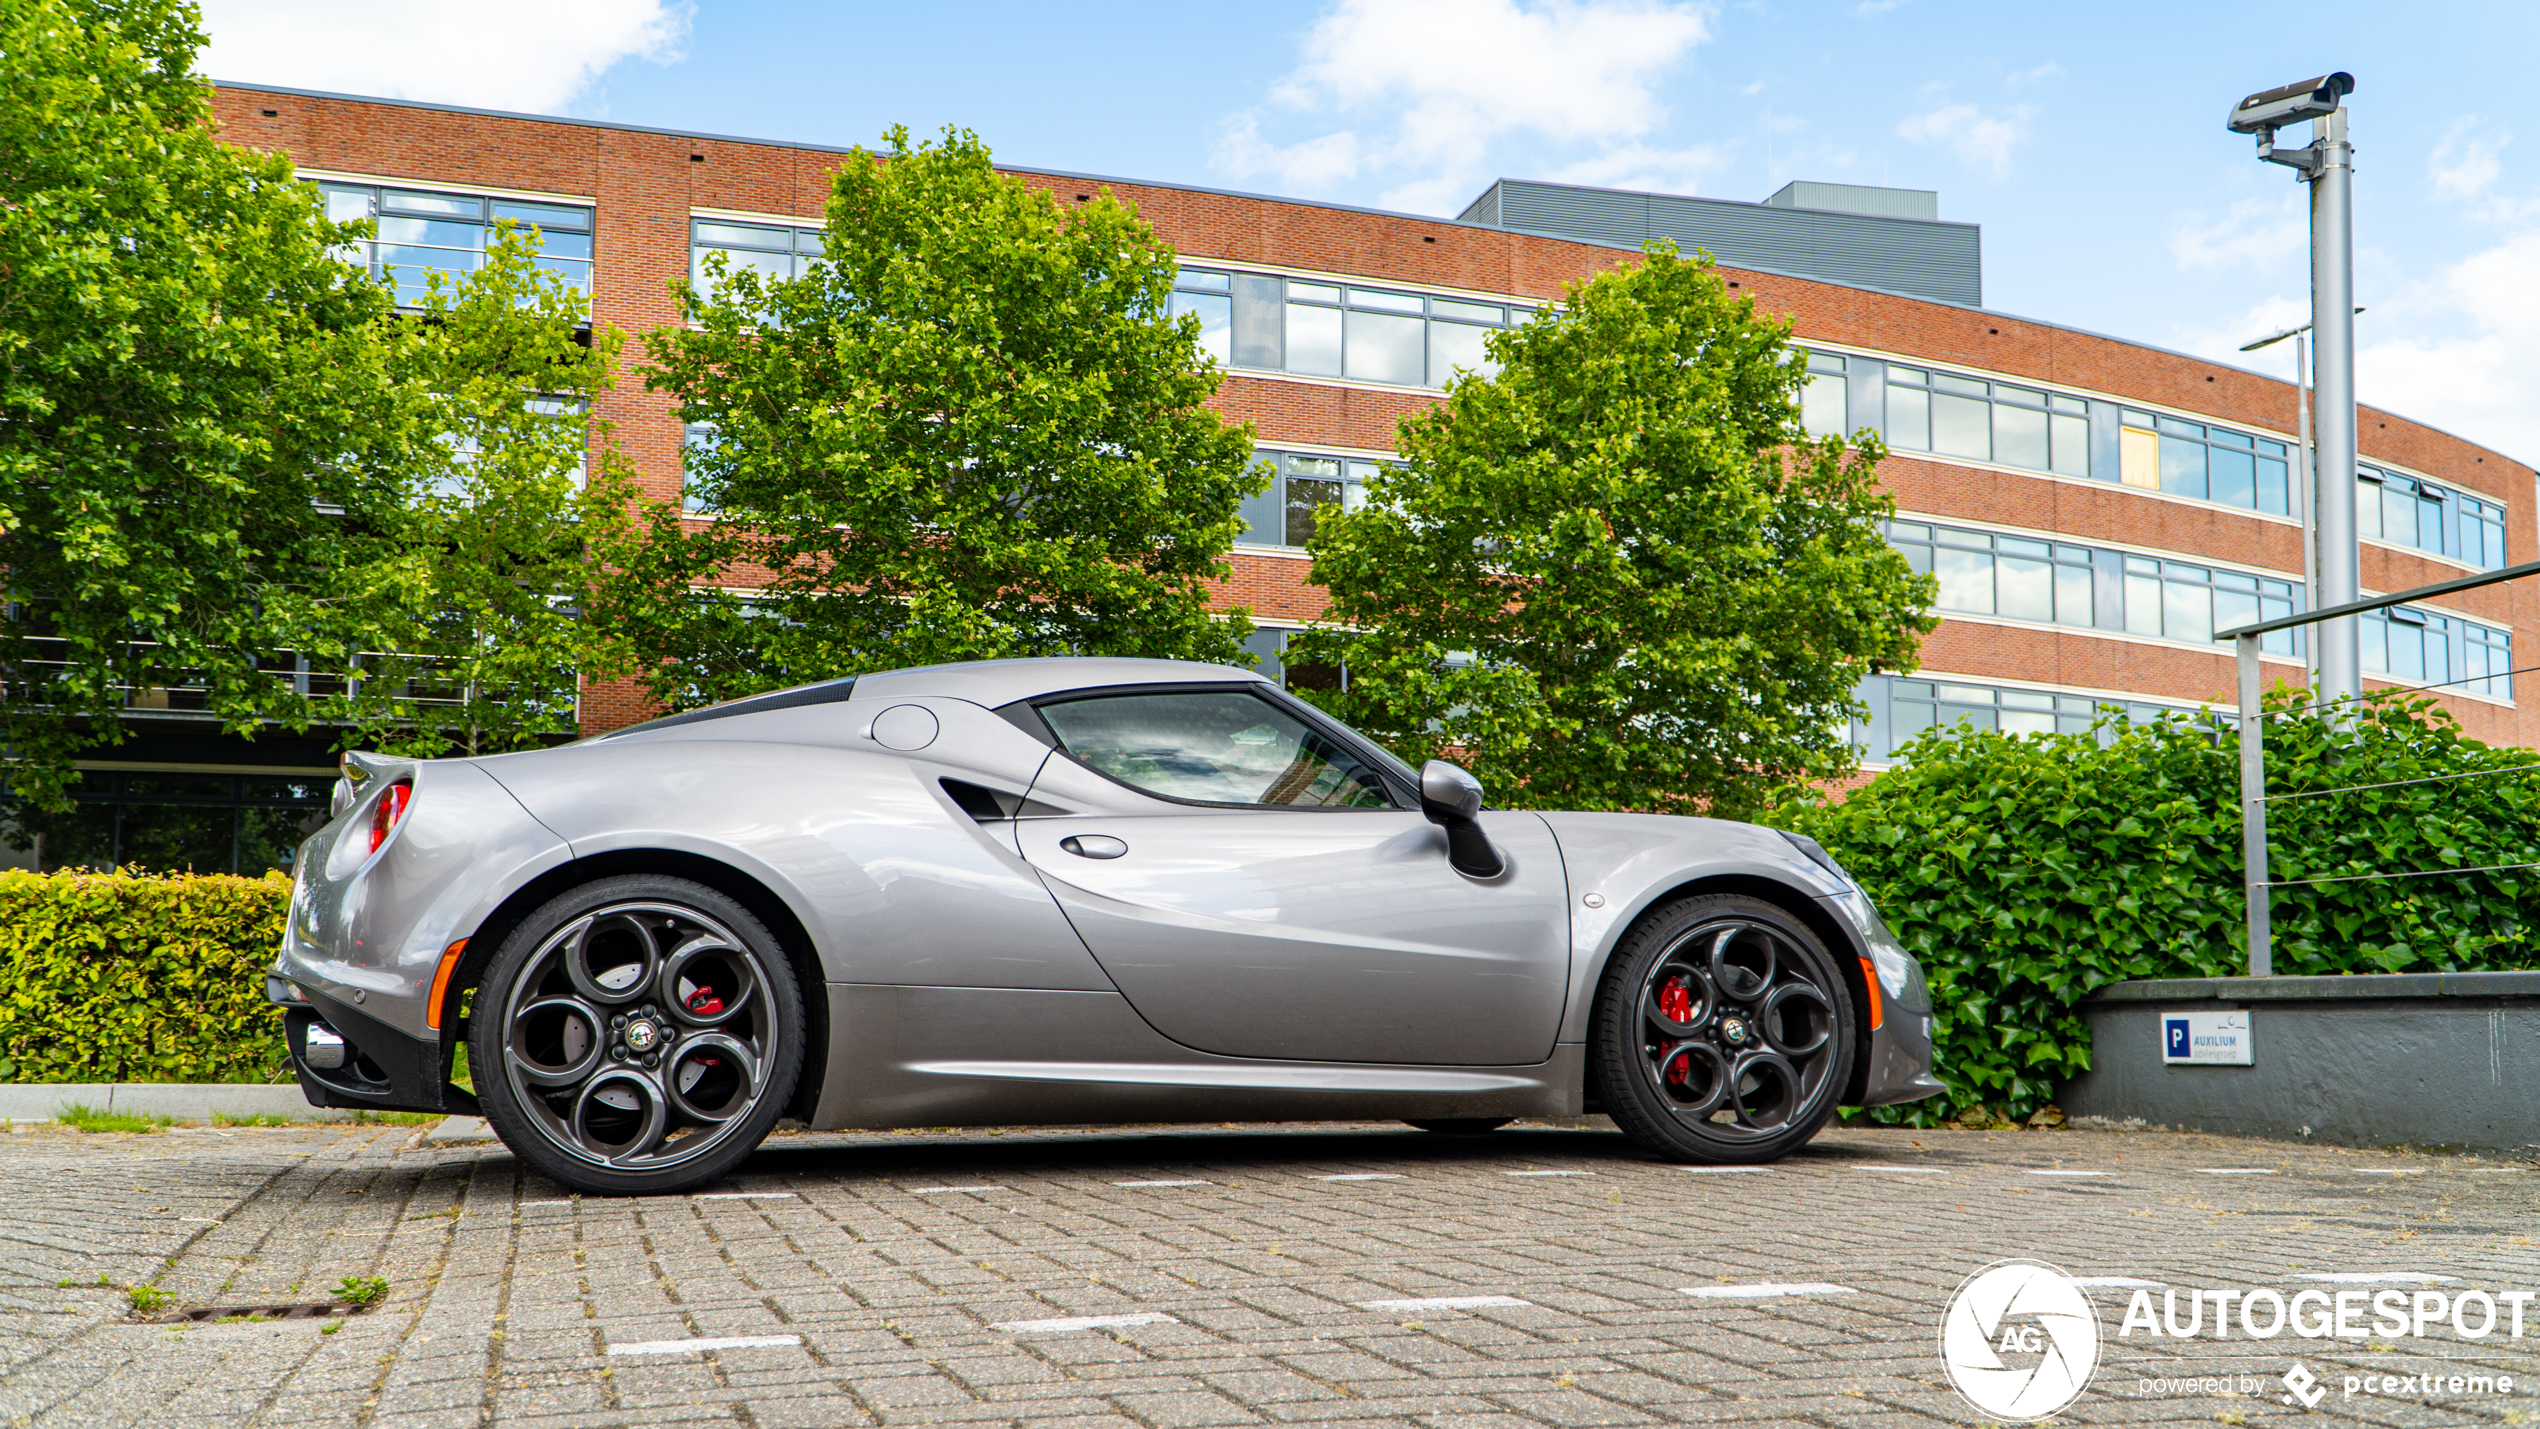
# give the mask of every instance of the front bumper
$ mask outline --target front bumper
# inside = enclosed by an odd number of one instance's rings
[[[1948,1088],[1934,1075],[1933,1020],[1929,986],[1919,961],[1901,945],[1857,885],[1843,894],[1819,900],[1833,909],[1877,979],[1881,1018],[1870,1032],[1849,1105],[1871,1107],[1915,1101],[1945,1092]]]

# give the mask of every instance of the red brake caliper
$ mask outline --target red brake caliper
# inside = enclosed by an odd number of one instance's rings
[[[1691,1002],[1688,981],[1684,976],[1671,979],[1661,990],[1658,999],[1659,1009],[1662,1015],[1671,1021],[1681,1024],[1690,1020]]]

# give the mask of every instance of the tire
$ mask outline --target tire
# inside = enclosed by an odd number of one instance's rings
[[[1809,1141],[1831,1116],[1851,1073],[1859,1024],[1847,983],[1821,942],[1804,924],[1774,904],[1745,895],[1695,895],[1652,908],[1624,937],[1602,976],[1591,1022],[1590,1070],[1603,1107],[1631,1141],[1662,1158],[1701,1163],[1761,1163],[1781,1158]]]
[[[1491,1133],[1515,1119],[1507,1117],[1476,1117],[1408,1120],[1406,1124],[1427,1132],[1452,1135],[1477,1135]]]
[[[797,979],[785,952],[761,922],[733,899],[693,881],[653,874],[606,878],[566,892],[538,909],[506,938],[476,991],[470,1018],[470,1051],[479,1101],[494,1132],[530,1167],[566,1187],[593,1195],[677,1193],[719,1179],[758,1147],[793,1098],[802,1067],[806,1023]]]

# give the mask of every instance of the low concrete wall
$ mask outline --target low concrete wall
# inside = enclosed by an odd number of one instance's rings
[[[279,1117],[295,1121],[334,1121],[350,1119],[350,1111],[310,1107],[300,1086],[295,1082],[276,1084],[0,1084],[0,1118],[23,1122],[54,1120],[62,1104],[77,1103],[99,1111],[170,1116],[208,1125],[214,1115]]]
[[[2090,1116],[2181,1128],[2362,1146],[2406,1145],[2540,1152],[2540,972],[2144,980],[2111,985],[2080,1005],[2093,1034],[2092,1071],[2065,1084],[2058,1102],[2069,1117]],[[2162,1060],[2162,1012],[2245,1010],[2250,1014],[2252,1066],[2165,1065]]]

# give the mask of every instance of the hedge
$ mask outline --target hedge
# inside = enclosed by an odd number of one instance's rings
[[[2090,734],[2015,736],[1960,726],[1926,731],[1900,755],[1904,762],[1840,803],[1794,802],[1771,820],[1817,838],[1853,873],[1931,976],[1942,1097],[1883,1111],[1880,1120],[1997,1124],[2043,1111],[2063,1081],[2091,1067],[2088,1031],[2075,1003],[2121,979],[2234,975],[2246,967],[2236,734],[2179,716],[2131,726],[2112,716]],[[2540,910],[2540,869],[2510,867],[2540,860],[2540,753],[2481,745],[2425,696],[2385,695],[2359,705],[2343,726],[2303,707],[2301,693],[2280,689],[2265,700],[2268,793],[2317,795],[2269,801],[2271,877],[2279,882],[2422,870],[2506,868],[2418,878],[2325,883],[2275,890],[2271,904],[2277,974],[2320,974],[2522,968],[2540,965],[2529,934]],[[2348,793],[2323,792],[2364,783],[2400,786]]]
[[[288,1078],[287,1051],[280,1012],[264,1000],[263,978],[280,944],[289,899],[290,881],[279,873],[257,878],[209,875],[0,871],[0,1081],[24,1083],[101,1082],[266,1082]]]

